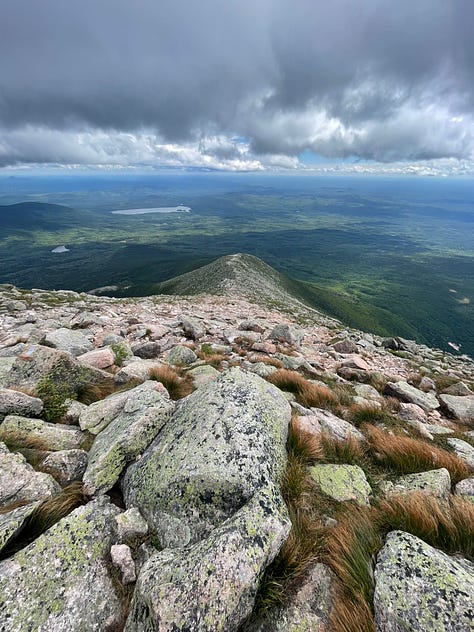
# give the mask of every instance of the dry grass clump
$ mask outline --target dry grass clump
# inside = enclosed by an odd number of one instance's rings
[[[47,442],[40,438],[29,435],[24,432],[11,430],[11,431],[0,430],[0,439],[7,447],[12,452],[17,452],[22,454],[30,465],[34,467],[38,466],[44,459],[50,451],[50,447]]]
[[[365,456],[365,450],[360,443],[354,436],[350,435],[345,440],[339,440],[322,433],[320,442],[321,446],[322,456],[320,460],[327,463],[332,463],[355,464],[360,465],[364,462]]]
[[[189,376],[182,378],[173,368],[166,366],[154,367],[149,370],[149,379],[159,381],[165,386],[172,400],[177,400],[187,396],[194,390],[191,377]]]
[[[455,454],[419,439],[389,434],[371,425],[367,425],[364,429],[368,438],[372,453],[376,460],[398,474],[408,474],[446,467],[454,484],[471,475],[472,469]]]
[[[280,369],[265,378],[270,382],[282,390],[294,393],[298,402],[302,405],[309,408],[314,407],[326,409],[336,412],[340,412],[340,404],[338,398],[328,387],[315,384],[307,380],[295,371]]]
[[[87,405],[101,400],[115,392],[115,385],[113,379],[110,378],[99,384],[86,383],[78,386],[77,391],[77,400]]]
[[[351,423],[357,427],[359,427],[366,423],[375,424],[386,424],[390,425],[394,422],[399,423],[385,406],[378,406],[374,404],[353,404],[349,409],[349,418]]]
[[[328,536],[324,560],[334,572],[338,580],[337,585],[337,595],[330,618],[330,629],[339,632],[368,631],[375,630],[371,608],[374,587],[373,582],[372,561],[382,544],[382,539],[372,518],[371,509],[352,505],[338,515],[338,523]]]
[[[278,368],[282,368],[283,364],[279,359],[262,354],[255,354],[249,359],[253,363],[261,363]]]
[[[451,496],[448,501],[443,503],[431,496],[418,492],[404,495],[394,496],[379,502],[375,510],[375,519],[381,532],[387,533],[392,530],[399,530],[411,533],[433,546],[442,550],[451,555],[459,554],[474,561],[474,504],[470,501],[458,496]]]
[[[311,465],[323,457],[320,435],[314,435],[302,429],[299,424],[297,415],[293,415],[290,422],[287,443],[287,450],[289,458],[293,457],[301,461],[305,465]]]
[[[16,536],[2,551],[0,555],[0,559],[5,559],[26,546],[34,540],[60,520],[66,516],[79,506],[87,503],[88,498],[83,489],[83,484],[79,482],[74,482],[67,486],[56,495],[44,501],[32,512],[23,525],[20,531]]]

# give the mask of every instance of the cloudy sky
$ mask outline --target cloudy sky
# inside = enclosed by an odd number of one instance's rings
[[[474,1],[468,0],[0,0],[0,169],[34,169],[55,166],[66,169],[151,169],[159,167],[200,167],[231,170],[294,169],[474,174]]]

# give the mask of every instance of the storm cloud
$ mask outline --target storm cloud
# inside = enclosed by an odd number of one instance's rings
[[[0,166],[27,164],[193,166],[230,169],[297,168],[300,153],[308,151],[333,159],[352,157],[383,162],[453,159],[460,161],[474,161],[474,39],[469,29],[474,23],[474,3],[470,0],[333,0],[329,2],[282,0],[185,0],[72,0],[3,0],[0,21]]]

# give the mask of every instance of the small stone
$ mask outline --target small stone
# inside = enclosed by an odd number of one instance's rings
[[[70,450],[61,450],[50,454],[42,461],[42,468],[51,473],[58,482],[63,486],[65,486],[73,482],[82,480],[83,475],[87,466],[88,458],[88,452],[78,449],[72,449]]]
[[[117,531],[119,542],[123,543],[138,536],[145,536],[148,532],[148,524],[137,508],[132,507],[126,511],[116,516]]]
[[[179,345],[171,349],[168,354],[167,361],[171,364],[177,366],[187,366],[193,364],[198,358],[194,351],[186,346]]]
[[[205,336],[206,332],[204,325],[200,322],[194,319],[187,317],[183,317],[181,320],[183,330],[191,339],[197,340]]]
[[[213,367],[209,365],[204,365],[191,368],[186,374],[192,377],[194,386],[198,388],[203,385],[218,378],[220,375],[219,371]]]
[[[342,366],[346,368],[358,370],[363,371],[368,371],[370,367],[366,361],[361,357],[357,355],[354,355],[347,359],[343,361]]]
[[[111,546],[111,556],[112,562],[116,567],[120,569],[122,577],[122,583],[126,585],[136,581],[136,573],[135,564],[132,557],[130,548],[125,544],[120,544]]]
[[[296,418],[296,423],[300,429],[311,434],[318,435],[322,433],[328,434],[332,438],[339,441],[347,440],[351,436],[360,441],[365,441],[364,435],[351,424],[328,411],[321,409],[311,409],[311,415],[303,415]]]
[[[339,353],[344,354],[354,354],[358,353],[359,349],[357,345],[349,339],[346,339],[341,341],[337,342],[332,345],[332,348]]]

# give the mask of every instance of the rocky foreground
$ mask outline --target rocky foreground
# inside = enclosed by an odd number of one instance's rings
[[[470,358],[448,354],[401,339],[385,339],[348,329],[312,310],[297,309],[287,314],[235,295],[114,299],[65,292],[27,291],[0,285],[0,631],[249,631],[258,632],[351,631],[472,631],[474,609],[474,366]]]

